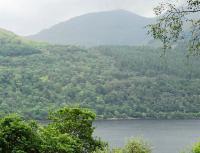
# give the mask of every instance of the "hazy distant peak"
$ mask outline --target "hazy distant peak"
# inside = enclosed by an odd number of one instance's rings
[[[143,17],[128,11],[124,10],[110,10],[112,11],[96,12],[87,14],[72,18],[72,19],[65,21],[55,25],[48,29],[44,30],[37,34],[29,37],[30,38],[35,40],[39,40],[46,41],[51,43],[64,44],[72,44],[89,46],[104,45],[140,45],[145,43],[149,40],[146,29],[144,27],[154,21],[154,19]]]
[[[109,14],[115,14],[115,15],[119,14],[126,15],[132,15],[142,18],[148,18],[143,16],[142,16],[138,14],[127,10],[119,9],[114,9],[116,10],[111,10],[99,12],[95,12],[98,13],[107,14],[111,13]],[[96,14],[94,13],[88,13],[91,14]]]

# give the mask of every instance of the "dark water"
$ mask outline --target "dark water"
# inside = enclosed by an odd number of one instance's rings
[[[95,135],[100,137],[104,140],[108,142],[113,147],[120,147],[124,145],[128,138],[135,137],[141,137],[150,142],[153,147],[153,153],[179,153],[186,148],[190,148],[192,143],[200,141],[200,120],[121,120],[119,121],[96,121],[94,125],[96,128]]]

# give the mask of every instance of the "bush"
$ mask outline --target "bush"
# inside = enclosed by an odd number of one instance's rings
[[[0,152],[7,153],[28,153],[26,152],[35,153],[39,153],[40,148],[41,140],[38,133],[38,127],[36,123],[34,122],[26,122],[22,120],[22,118],[16,115],[10,115],[0,120]]]
[[[51,113],[50,120],[54,121],[48,126],[54,127],[53,128],[58,130],[61,134],[69,134],[79,140],[79,143],[82,144],[83,149],[86,153],[95,151],[98,147],[99,148],[101,149],[104,144],[99,140],[94,139],[93,136],[94,129],[92,124],[95,119],[95,114],[87,109],[74,108],[70,108],[66,107],[55,112]]]
[[[98,149],[92,153],[111,153],[110,149],[107,147],[106,148],[100,149]]]
[[[51,123],[45,126],[39,126],[37,122],[33,121],[25,121],[20,117],[16,115],[10,115],[0,119],[0,153],[90,153],[98,149],[105,148],[104,144],[99,140],[94,139],[92,136],[94,128],[93,129],[92,123],[95,118],[94,114],[88,110],[79,108],[68,108],[66,107],[55,112],[51,113],[50,119],[52,119]]]
[[[60,132],[55,129],[48,126],[45,128],[41,129],[41,134],[42,140],[41,151],[39,152],[44,153],[81,153],[83,150],[82,144],[74,137],[66,133],[65,134],[61,134]]]
[[[200,153],[200,142],[199,142],[195,144],[192,149],[192,153]]]
[[[130,139],[126,145],[123,152],[126,153],[151,153],[152,151],[152,150],[149,144],[141,139]]]
[[[93,153],[152,153],[152,151],[151,147],[148,143],[141,139],[130,139],[127,144],[126,144],[124,148],[115,148],[111,150],[107,148],[106,148],[102,150],[98,150]]]

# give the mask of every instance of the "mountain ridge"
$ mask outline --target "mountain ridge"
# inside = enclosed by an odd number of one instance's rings
[[[151,38],[147,34],[147,29],[146,31],[145,26],[153,22],[154,20],[153,18],[149,18],[140,16],[131,12],[124,10],[111,10],[113,11],[98,12],[85,14],[57,24],[49,28],[42,31],[35,35],[28,36],[29,39],[37,40],[41,41],[45,41],[56,44],[65,44],[82,45],[86,46],[111,45],[136,45],[145,44]]]

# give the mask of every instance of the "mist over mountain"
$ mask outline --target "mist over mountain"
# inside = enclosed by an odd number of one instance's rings
[[[147,30],[145,26],[153,22],[155,20],[152,18],[146,18],[124,10],[115,10],[112,11],[92,13],[76,17],[69,20],[65,22],[60,23],[48,29],[42,31],[35,35],[29,36],[30,39],[51,42],[49,43],[64,44],[72,44],[89,46],[104,45],[140,45],[144,44],[150,40],[150,38],[147,34]]]

